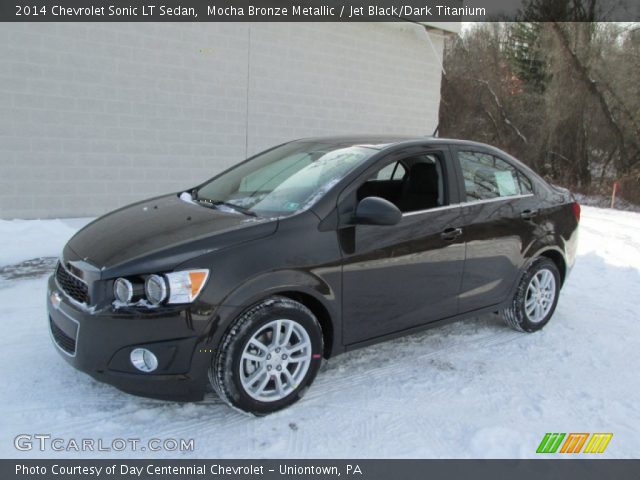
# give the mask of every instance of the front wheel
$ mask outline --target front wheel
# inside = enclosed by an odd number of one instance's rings
[[[257,415],[263,415],[285,408],[300,399],[315,377],[321,362],[323,347],[323,340],[321,328],[316,318],[308,308],[301,304],[285,297],[272,297],[249,309],[236,320],[221,342],[221,346],[214,358],[209,374],[212,385],[221,398],[234,408]]]
[[[509,326],[519,331],[534,332],[543,328],[549,321],[553,314],[556,307],[560,288],[560,274],[554,262],[544,257],[538,257],[529,267],[522,277],[511,304],[501,311],[501,315]]]

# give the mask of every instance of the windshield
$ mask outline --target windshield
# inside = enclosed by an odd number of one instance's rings
[[[349,172],[378,151],[362,146],[349,146],[311,142],[294,142],[276,148],[259,155],[212,180],[197,190],[196,200],[229,207],[255,215],[266,216],[278,216],[289,215],[308,208]]]

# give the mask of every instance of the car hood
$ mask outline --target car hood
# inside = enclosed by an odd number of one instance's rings
[[[97,219],[78,232],[68,243],[63,254],[66,260],[83,260],[100,269],[102,278],[120,275],[151,273],[171,269],[178,264],[200,255],[232,245],[270,235],[277,229],[278,220],[245,216],[247,215],[205,207],[179,198],[175,193],[129,205]]]

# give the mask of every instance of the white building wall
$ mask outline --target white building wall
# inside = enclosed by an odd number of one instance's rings
[[[313,23],[83,24],[14,24],[5,24],[0,31],[0,218],[41,218],[97,215],[140,199],[189,187],[252,154],[280,142],[307,136],[361,133],[431,134],[437,123],[441,74],[442,35],[430,34],[430,42],[424,28],[411,24]]]

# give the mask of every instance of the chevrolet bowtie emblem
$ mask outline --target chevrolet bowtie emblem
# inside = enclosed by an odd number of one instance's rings
[[[57,309],[58,309],[61,301],[61,296],[56,292],[52,292],[50,296],[50,300],[53,307]]]

